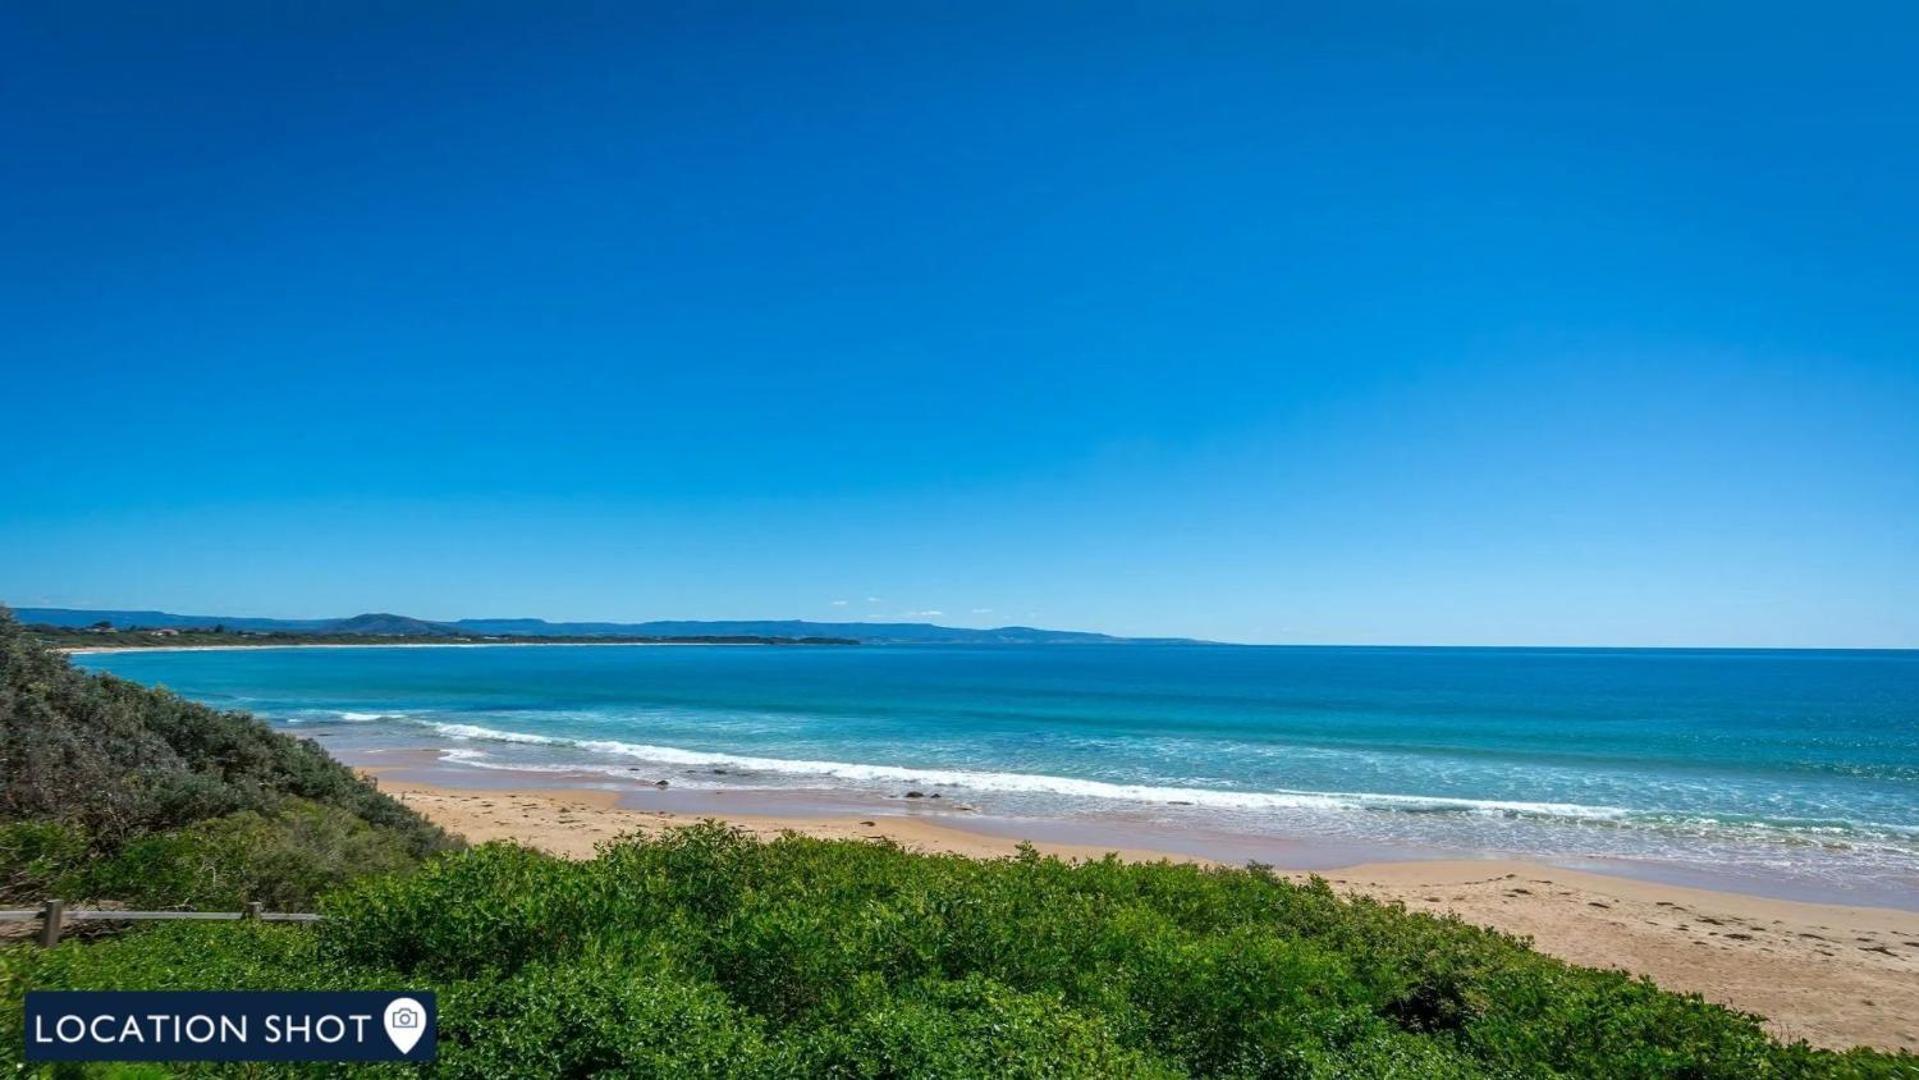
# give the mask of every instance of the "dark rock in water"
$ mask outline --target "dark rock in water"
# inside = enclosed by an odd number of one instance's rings
[[[977,811],[977,807],[971,804],[960,803],[955,805],[954,809],[958,811]]]
[[[1190,806],[1194,804],[1190,801],[1180,800],[1169,801],[1168,805],[1179,806]]]
[[[863,826],[874,826],[876,823],[870,820],[866,820],[858,823]]]
[[[925,797],[924,794],[918,791],[910,791],[905,794],[905,798],[912,799],[920,799]]]
[[[941,793],[935,792],[928,797],[935,799],[939,799],[943,797]]]
[[[655,782],[654,787],[661,789],[665,789],[669,787],[669,781],[662,779]]]
[[[635,766],[627,767],[627,771],[632,772],[637,772],[641,771],[641,767]]]
[[[727,775],[727,769],[714,768],[710,772],[715,775]]]

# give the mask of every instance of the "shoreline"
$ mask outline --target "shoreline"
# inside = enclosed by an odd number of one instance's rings
[[[326,642],[192,645],[171,645],[53,646],[54,650],[68,656],[106,654],[205,651],[239,651],[281,649],[418,649],[552,647],[741,647],[768,646],[787,647],[803,643],[674,641],[501,641],[497,642],[376,642],[330,643]]]
[[[1275,866],[1275,872],[1297,879],[1317,873],[1342,893],[1354,893],[1532,938],[1538,950],[1575,963],[1647,975],[1663,986],[1764,1015],[1773,1034],[1839,1050],[1857,1045],[1919,1051],[1919,912],[1769,898],[1556,867],[1515,859],[1436,859],[1403,861],[1360,861],[1336,867]],[[717,818],[766,840],[790,832],[827,839],[888,840],[913,850],[978,858],[1011,856],[1022,841],[1017,829],[981,830],[956,811],[906,812],[894,807],[849,813],[845,806],[791,807],[767,801],[749,813],[690,812],[660,794],[667,809],[646,809],[645,793],[542,785],[542,778],[521,773],[499,787],[465,786],[408,777],[408,764],[359,768],[382,790],[470,842],[510,840],[566,857],[591,857],[598,843]],[[1189,853],[1037,838],[1034,848],[1067,859],[1097,859],[1111,852],[1127,860],[1233,865]]]
[[[711,761],[593,766],[583,764],[551,765],[476,760],[456,733],[452,745],[356,745],[353,728],[294,732],[320,742],[351,768],[374,768],[399,779],[466,789],[536,788],[620,792],[627,809],[665,810],[689,816],[811,818],[906,814],[950,823],[970,833],[1097,847],[1131,848],[1234,865],[1255,862],[1301,870],[1321,870],[1361,864],[1504,858],[1604,876],[1763,898],[1852,907],[1884,907],[1919,915],[1919,876],[1828,879],[1796,866],[1793,872],[1770,871],[1764,859],[1688,858],[1678,853],[1611,853],[1500,845],[1495,835],[1476,842],[1321,830],[1309,819],[1281,828],[1257,828],[1204,813],[1155,813],[1161,804],[1125,797],[1070,809],[1020,804],[1018,790],[975,788],[964,779],[901,774],[892,782],[837,782],[837,773],[773,786],[752,782],[751,776],[763,763],[716,754]],[[929,794],[917,800],[905,794],[915,788]]]

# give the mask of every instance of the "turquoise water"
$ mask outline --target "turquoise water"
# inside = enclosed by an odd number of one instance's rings
[[[219,706],[251,709],[352,759],[399,747],[441,747],[455,766],[671,777],[676,789],[722,787],[939,791],[994,815],[1135,822],[1338,841],[1419,852],[1520,854],[1576,864],[1603,859],[1726,871],[1883,903],[1919,888],[1919,652],[1293,648],[1156,646],[815,648],[553,646],[486,648],[292,649],[104,654],[79,662]]]

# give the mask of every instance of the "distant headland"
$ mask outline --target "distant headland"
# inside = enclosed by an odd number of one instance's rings
[[[535,618],[485,618],[433,621],[388,613],[369,613],[348,617],[303,620],[180,614],[149,610],[101,610],[21,607],[13,609],[19,622],[81,633],[121,636],[131,632],[163,637],[192,634],[298,636],[304,638],[402,638],[410,641],[577,640],[621,639],[669,642],[924,644],[1115,644],[1120,643],[1199,644],[1183,638],[1127,638],[1097,633],[1010,626],[986,629],[957,628],[925,623],[827,622],[799,620],[661,620],[641,622],[552,622]]]

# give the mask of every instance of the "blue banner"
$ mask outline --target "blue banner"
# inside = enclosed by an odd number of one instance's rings
[[[436,1056],[436,998],[432,991],[280,992],[276,991],[28,991],[25,1006],[25,1048],[27,1061],[429,1061]]]

